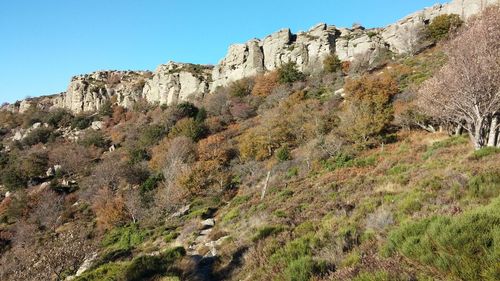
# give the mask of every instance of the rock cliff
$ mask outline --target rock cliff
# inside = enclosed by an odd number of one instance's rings
[[[342,61],[351,60],[361,56],[371,61],[375,60],[380,54],[390,52],[397,54],[412,53],[418,49],[419,30],[437,16],[444,14],[457,14],[466,19],[478,13],[489,5],[496,4],[500,5],[500,0],[454,0],[446,4],[438,4],[410,15],[384,28],[366,29],[358,25],[351,28],[341,28],[321,23],[304,32],[292,33],[290,29],[283,29],[262,39],[252,39],[245,43],[231,45],[225,57],[215,67],[183,63],[170,62],[157,68],[155,72],[139,71],[100,71],[89,74],[73,77],[66,92],[60,95],[56,95],[44,100],[45,106],[49,105],[66,108],[75,112],[98,110],[103,103],[110,99],[120,105],[128,108],[138,99],[143,98],[152,103],[172,105],[202,97],[220,86],[225,86],[234,81],[278,68],[282,64],[290,61],[295,62],[302,71],[307,72],[321,71],[324,57],[335,53]],[[28,108],[32,101],[27,100],[3,109],[24,111]]]
[[[143,89],[142,94],[149,102],[170,105],[176,104],[181,101],[187,101],[196,98],[200,98],[209,92],[209,87],[211,80],[212,67],[197,65],[170,62],[159,66],[154,73],[152,78],[147,81]]]

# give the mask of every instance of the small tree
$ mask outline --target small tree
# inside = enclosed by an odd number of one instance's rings
[[[478,149],[486,145],[493,146],[498,143],[498,121],[500,113],[500,22],[500,7],[491,7],[483,12],[480,16],[471,22],[463,32],[448,44],[446,51],[448,56],[448,61],[436,75],[424,83],[419,92],[420,96],[420,105],[423,111],[442,123],[452,123],[458,126],[462,126],[469,134],[475,148]]]
[[[447,38],[450,33],[456,31],[463,23],[459,15],[455,14],[445,14],[438,16],[432,20],[431,24],[428,25],[426,32],[427,36],[436,41],[439,41],[443,39]]]
[[[278,81],[283,84],[296,82],[297,81],[302,81],[305,79],[305,75],[302,72],[298,70],[297,65],[295,62],[289,62],[284,64],[277,70],[278,76]]]
[[[346,109],[344,113],[341,117],[341,125],[340,130],[351,140],[356,142],[365,143],[381,134],[388,126],[393,118],[393,111],[391,99],[399,90],[396,81],[391,77],[387,75],[381,76],[364,76],[359,79],[353,80],[348,80],[345,85],[346,97]]]
[[[278,83],[278,73],[275,71],[262,75],[260,75],[256,77],[255,82],[255,84],[252,90],[252,95],[256,96],[263,97],[269,96],[276,87],[277,87]]]
[[[325,58],[323,62],[323,66],[325,71],[330,73],[334,73],[339,71],[342,67],[342,63],[340,59],[339,59],[337,55],[330,54],[330,55]]]

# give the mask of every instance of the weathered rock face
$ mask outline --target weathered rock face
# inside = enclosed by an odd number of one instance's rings
[[[413,45],[418,38],[418,30],[430,22],[437,16],[445,14],[459,14],[463,19],[467,19],[474,15],[476,15],[487,7],[495,4],[500,5],[500,0],[455,0],[445,4],[437,4],[433,6],[412,14],[388,26],[382,30],[381,35],[382,39],[386,42],[390,49],[392,51],[396,53],[407,53],[412,51]]]
[[[66,108],[74,112],[93,111],[98,110],[107,101],[113,98],[116,103],[125,107],[129,107],[142,96],[142,91],[147,79],[151,76],[151,72],[143,71],[98,71],[93,73],[73,77],[64,96],[59,100],[55,100],[55,106]]]
[[[257,39],[253,39],[243,44],[239,44],[231,45],[225,58],[214,68],[212,75],[213,79],[212,90],[219,86],[224,86],[233,81],[252,76],[267,71],[271,71],[279,67],[284,63],[290,62],[295,62],[301,71],[311,71],[318,68],[325,57],[335,51],[335,39],[337,32],[335,27],[324,24],[318,24],[307,32],[301,32],[297,34],[292,34],[290,29],[284,29],[268,36],[262,40]]]
[[[65,93],[53,96],[22,101],[13,106],[3,106],[2,110],[21,111],[27,110],[34,100],[37,105],[45,108],[50,106],[66,108],[75,112],[98,110],[107,99],[125,107],[129,107],[140,98],[145,98],[148,102],[171,105],[203,97],[220,86],[227,86],[230,82],[273,70],[290,61],[296,63],[300,70],[307,72],[321,71],[324,58],[331,54],[336,54],[342,61],[353,60],[361,57],[366,60],[373,61],[381,54],[386,54],[390,51],[396,54],[412,53],[418,50],[419,34],[418,30],[431,22],[436,16],[444,14],[458,14],[465,19],[471,17],[492,4],[500,4],[500,0],[454,0],[447,4],[438,4],[410,15],[395,23],[384,28],[366,29],[360,26],[349,28],[340,28],[323,24],[318,24],[306,32],[293,33],[288,29],[283,29],[262,39],[254,39],[242,44],[231,45],[226,56],[214,67],[172,62],[159,66],[155,72],[111,71],[101,71],[74,77]]]
[[[173,105],[182,101],[186,101],[202,97],[209,92],[209,88],[211,80],[211,67],[197,65],[170,62],[164,65],[160,65],[154,73],[152,78],[147,81],[143,89],[143,95],[149,102],[162,104]]]

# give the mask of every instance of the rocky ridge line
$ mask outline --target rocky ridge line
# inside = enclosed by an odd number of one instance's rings
[[[212,92],[219,86],[226,86],[233,81],[274,70],[284,63],[291,61],[297,63],[299,69],[305,72],[314,72],[322,69],[322,62],[327,55],[336,54],[342,61],[351,61],[360,56],[372,62],[384,51],[390,51],[396,54],[412,53],[418,29],[430,23],[434,17],[444,14],[458,14],[465,19],[475,15],[488,6],[494,4],[500,5],[500,0],[454,0],[446,4],[438,4],[412,14],[384,28],[366,29],[360,26],[349,28],[340,28],[322,23],[315,26],[306,32],[292,33],[290,29],[283,29],[262,39],[252,39],[245,43],[231,45],[225,57],[216,66],[209,66],[171,62],[159,66],[154,72],[144,71],[100,71],[73,77],[66,92],[57,95],[23,100],[12,105],[4,106],[3,109],[22,112],[28,109],[33,104],[46,108],[65,108],[77,113],[85,111],[97,111],[108,99],[129,109],[137,100],[144,99],[151,103],[174,105],[180,102],[199,99]]]

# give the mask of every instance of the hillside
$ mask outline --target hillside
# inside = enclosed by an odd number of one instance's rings
[[[492,1],[463,1],[433,6],[387,27],[369,30],[357,26],[347,29],[321,24],[304,33],[293,34],[287,29],[266,37],[230,47],[228,54],[217,66],[206,66],[171,62],[153,71],[102,71],[74,77],[65,93],[22,101],[0,109],[0,280],[288,280],[292,281],[323,280],[381,281],[398,280],[500,280],[500,60],[500,8]]]

